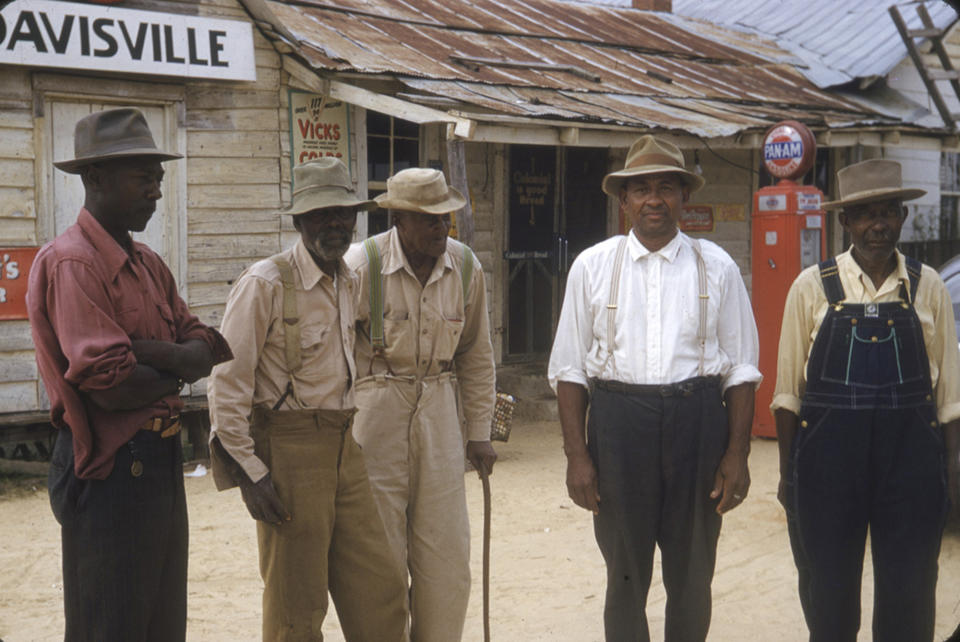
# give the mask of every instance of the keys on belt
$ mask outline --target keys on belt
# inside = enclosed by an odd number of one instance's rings
[[[181,428],[180,415],[172,417],[156,417],[148,421],[144,424],[140,426],[140,430],[155,432],[160,432],[161,439],[173,436],[180,432]]]

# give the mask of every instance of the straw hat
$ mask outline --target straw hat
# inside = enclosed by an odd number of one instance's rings
[[[401,210],[440,215],[456,211],[464,207],[466,200],[457,189],[447,185],[444,175],[440,170],[424,168],[407,168],[387,179],[387,192],[376,197],[376,201],[380,208]]]
[[[609,174],[603,179],[602,190],[609,195],[618,197],[621,186],[630,177],[657,173],[670,172],[678,174],[680,179],[693,191],[700,189],[706,183],[702,177],[685,169],[683,154],[680,149],[671,143],[658,139],[651,135],[644,135],[634,142],[628,153],[624,169]]]
[[[839,200],[821,203],[822,209],[838,209],[849,206],[891,199],[911,200],[923,196],[927,191],[920,189],[906,189],[902,187],[901,164],[895,161],[879,159],[873,159],[860,162],[837,171]]]
[[[372,200],[361,200],[357,197],[347,169],[342,161],[334,157],[322,157],[296,166],[293,171],[293,190],[291,207],[279,213],[290,215],[299,215],[318,209],[334,207],[352,207],[363,210],[375,209],[377,203]]]
[[[128,157],[152,157],[165,161],[183,158],[178,154],[163,152],[157,148],[145,118],[139,110],[131,108],[121,108],[92,113],[77,122],[74,135],[75,159],[53,162],[56,167],[68,173],[77,174],[81,172],[83,167],[97,161]]]

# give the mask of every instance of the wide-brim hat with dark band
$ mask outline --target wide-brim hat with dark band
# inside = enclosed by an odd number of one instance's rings
[[[606,194],[617,197],[624,182],[632,177],[644,175],[669,172],[678,174],[679,178],[693,191],[700,189],[706,182],[701,176],[686,170],[682,151],[673,144],[650,135],[644,135],[635,141],[628,152],[624,169],[608,174],[603,180],[602,189]]]
[[[821,203],[822,209],[838,209],[849,206],[891,199],[899,199],[903,201],[916,199],[926,194],[926,190],[915,188],[903,188],[901,166],[899,162],[881,159],[871,159],[848,166],[837,172],[838,191],[840,196],[838,200]]]
[[[75,159],[53,163],[56,167],[68,173],[77,174],[81,172],[83,167],[96,162],[120,158],[135,157],[150,157],[163,161],[167,161],[182,158],[180,154],[164,152],[157,148],[145,118],[139,110],[132,108],[119,108],[92,113],[76,123],[74,137]]]
[[[293,186],[292,205],[280,214],[295,215],[303,214],[314,210],[335,207],[346,207],[364,210],[376,209],[377,205],[374,200],[362,200],[357,197],[347,168],[342,161],[334,157],[322,157],[296,166],[293,171]]]
[[[425,168],[407,168],[387,179],[387,191],[374,199],[381,208],[441,215],[459,210],[466,204],[466,200],[456,188],[447,185],[444,175],[440,170]]]

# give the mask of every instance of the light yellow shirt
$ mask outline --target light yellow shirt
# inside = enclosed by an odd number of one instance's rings
[[[828,307],[818,266],[811,266],[801,272],[790,288],[785,305],[778,355],[777,379],[771,411],[781,408],[799,414],[806,381],[806,365],[814,342]],[[952,305],[947,291],[937,271],[924,264],[913,306],[921,322],[939,420],[944,423],[960,417],[960,361]],[[853,258],[849,250],[835,257],[846,301],[853,304],[895,302],[900,300],[900,283],[904,282],[909,293],[909,280],[902,253],[897,252],[897,268],[878,289]]]
[[[212,436],[216,435],[224,448],[255,482],[268,473],[267,466],[255,456],[248,420],[254,407],[272,409],[283,394],[290,380],[285,357],[283,310],[283,288],[279,270],[271,259],[256,262],[239,277],[228,298],[221,328],[234,353],[234,360],[213,368],[208,393]],[[299,238],[295,245],[281,254],[293,269],[299,317],[302,366],[293,376],[293,394],[287,397],[279,410],[302,409],[345,409],[355,407],[353,385],[356,378],[356,368],[353,360],[355,307],[357,275],[340,260],[336,280],[321,271]]]
[[[369,264],[362,244],[353,245],[344,259],[357,271],[360,281],[357,316],[356,360],[360,377],[387,373],[387,362],[394,375],[421,378],[453,371],[459,383],[461,404],[468,441],[489,441],[495,397],[495,369],[486,302],[486,290],[483,268],[475,258],[465,304],[462,280],[463,245],[449,238],[446,251],[437,261],[425,285],[421,285],[403,251],[395,227],[375,237],[381,256],[386,362],[381,358],[373,359],[370,337]]]

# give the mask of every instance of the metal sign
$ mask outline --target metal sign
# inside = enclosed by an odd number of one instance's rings
[[[763,145],[764,165],[769,173],[775,177],[785,179],[793,179],[802,177],[812,166],[815,158],[815,140],[811,131],[804,125],[796,121],[784,121],[777,124],[768,131],[764,139]]]
[[[350,127],[348,106],[344,102],[332,100],[325,96],[290,89],[289,93],[292,163],[296,165],[325,156],[340,158],[350,168],[349,150],[349,135]]]
[[[256,76],[252,28],[249,22],[118,8],[109,6],[46,0],[15,0],[0,10],[0,65],[18,65],[195,78],[254,81]]]
[[[36,246],[28,248],[14,248],[0,249],[0,320],[27,319],[26,298],[28,275],[34,259],[39,250]]]

